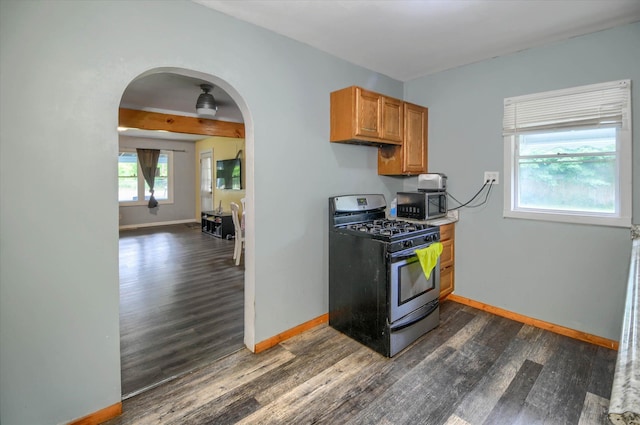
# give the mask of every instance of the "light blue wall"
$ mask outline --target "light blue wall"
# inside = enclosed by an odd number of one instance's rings
[[[403,179],[376,176],[377,153],[374,148],[329,143],[329,92],[354,84],[401,98],[404,84],[345,62],[285,38],[224,16],[188,1],[0,1],[0,422],[7,425],[63,423],[120,401],[118,294],[117,111],[123,91],[135,77],[154,68],[177,67],[220,78],[238,92],[247,110],[255,147],[246,160],[254,165],[255,183],[246,192],[254,202],[254,242],[247,247],[247,273],[255,277],[255,341],[260,341],[327,312],[327,197],[340,193],[379,192],[388,196],[403,188]],[[486,209],[464,213],[458,226],[456,261],[458,294],[616,340],[618,333],[629,248],[628,230],[502,220],[500,196],[494,196]],[[451,190],[461,198],[475,190],[484,170],[502,170],[500,126],[502,97],[620,78],[640,79],[637,25],[462,68],[405,84],[405,98],[430,107],[430,167],[450,174]]]
[[[629,229],[555,223],[502,218],[504,184],[495,188],[486,206],[475,209],[463,209],[456,230],[456,294],[532,317],[614,340],[619,338],[631,246]],[[640,125],[640,24],[633,24],[551,45],[477,63],[418,79],[405,84],[406,99],[429,107],[429,170],[448,174],[449,191],[459,200],[466,201],[481,187],[484,171],[498,171],[504,179],[502,130],[503,98],[513,96],[628,78],[632,80],[633,113],[636,129],[634,133],[634,187],[640,187],[640,132],[636,130]],[[640,196],[634,196],[634,223],[640,220]],[[407,180],[406,189],[415,188],[415,181]]]
[[[184,68],[220,78],[237,91],[246,107],[255,149],[247,151],[247,163],[254,163],[255,184],[247,188],[247,196],[254,201],[253,242],[247,246],[247,275],[255,277],[255,342],[259,342],[327,312],[327,197],[341,193],[376,192],[389,196],[402,188],[402,179],[376,176],[377,151],[372,147],[329,144],[329,92],[354,84],[402,98],[402,83],[355,66],[275,34],[235,20],[188,1],[25,1],[0,0],[0,194],[0,422],[9,425],[62,423],[96,411],[120,401],[118,293],[117,111],[123,91],[134,78],[152,69],[164,67]]]

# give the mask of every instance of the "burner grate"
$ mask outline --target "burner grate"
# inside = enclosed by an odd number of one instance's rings
[[[430,227],[429,225],[418,223],[414,223],[396,220],[384,219],[377,219],[369,222],[350,224],[341,227],[345,229],[380,236],[393,236],[403,234],[409,234],[413,232],[421,231]]]

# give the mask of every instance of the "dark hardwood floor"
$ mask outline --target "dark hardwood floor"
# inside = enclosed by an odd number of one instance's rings
[[[468,425],[494,424],[607,424],[606,414],[617,352],[535,328],[446,300],[441,307],[441,324],[392,359],[385,358],[325,325],[318,326],[257,355],[243,349],[185,376],[125,401],[122,416],[109,421],[109,425],[162,423],[167,424],[426,424]]]
[[[199,225],[181,224],[121,231],[119,243],[121,361],[122,393],[125,398],[210,363],[242,348],[244,327],[244,266],[235,266],[232,258],[234,241],[216,238],[201,232]]]

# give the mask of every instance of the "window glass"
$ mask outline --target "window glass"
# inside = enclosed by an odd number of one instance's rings
[[[120,152],[118,163],[118,181],[119,185],[118,192],[118,198],[120,202],[134,201],[138,201],[138,162],[136,153],[126,152]]]
[[[615,213],[616,207],[616,128],[598,128],[523,135],[519,135],[519,142],[517,202],[517,207],[579,212]]]
[[[125,205],[146,205],[150,197],[150,189],[143,176],[139,163],[136,151],[122,151],[119,153],[118,166],[118,198],[121,203]],[[172,152],[168,151],[161,151],[159,156],[154,183],[154,196],[158,201],[166,203],[172,202],[172,198],[171,194],[172,188],[172,163]]]

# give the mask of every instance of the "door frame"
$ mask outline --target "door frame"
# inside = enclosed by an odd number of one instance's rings
[[[245,254],[244,291],[245,296],[244,305],[244,344],[251,352],[255,352],[256,339],[256,291],[255,254],[255,247],[256,243],[255,234],[255,157],[254,124],[248,104],[238,90],[225,80],[212,74],[179,67],[156,67],[141,73],[130,80],[123,86],[122,93],[133,80],[157,73],[168,72],[209,81],[229,94],[241,111],[245,127],[245,180],[246,186],[245,195],[246,203],[245,226]]]
[[[210,189],[211,199],[211,210],[213,210],[215,205],[215,192],[213,187],[214,181],[214,170],[213,166],[214,160],[214,155],[213,148],[209,148],[211,149],[206,149],[199,152],[200,179],[200,206],[201,212],[206,210],[202,203],[202,177],[203,173],[202,162],[203,156],[209,155],[211,162],[210,181],[211,185]]]

